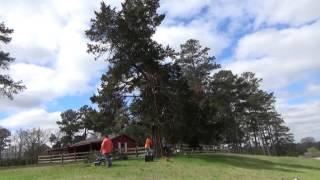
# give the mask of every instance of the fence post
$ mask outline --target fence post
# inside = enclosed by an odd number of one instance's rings
[[[63,165],[64,161],[64,154],[62,152],[61,157],[61,162]]]
[[[138,157],[138,149],[137,145],[135,149],[136,153],[136,157]]]
[[[74,161],[77,161],[76,154],[76,152],[74,152]]]
[[[94,157],[94,156],[93,152],[88,152],[87,156],[88,162],[90,162],[90,158]]]

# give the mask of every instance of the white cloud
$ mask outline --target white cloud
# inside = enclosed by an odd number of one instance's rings
[[[307,89],[307,93],[310,95],[314,95],[318,96],[316,95],[320,96],[320,84],[312,83],[314,84],[309,84],[306,89]]]
[[[235,0],[173,0],[161,0],[161,12],[165,12],[170,19],[178,18],[186,18],[184,19],[192,18],[196,15],[203,19],[214,20],[221,23],[227,19],[231,22],[228,31],[234,33],[238,30],[242,31],[252,21],[255,27],[259,28],[265,25],[272,26],[270,25],[285,24],[293,26],[299,26],[318,20],[320,17],[320,12],[318,8],[320,4],[319,0],[296,0],[293,4],[291,0],[277,0],[259,1],[243,0],[241,1]],[[200,14],[200,13],[205,7],[207,12]]]
[[[106,69],[106,64],[101,61],[94,61],[92,56],[89,56],[86,52],[86,45],[87,41],[84,35],[84,31],[89,28],[89,21],[94,15],[93,11],[99,7],[100,3],[91,1],[57,1],[42,1],[37,4],[23,2],[9,3],[0,3],[5,5],[0,7],[0,17],[5,17],[4,19],[7,26],[14,29],[12,36],[12,41],[6,49],[11,53],[11,56],[16,58],[16,62],[10,66],[10,73],[13,78],[17,80],[22,80],[28,89],[17,95],[13,101],[5,99],[0,102],[0,108],[4,110],[19,108],[24,108],[41,107],[55,98],[67,95],[77,95],[94,90],[90,83],[91,80],[101,76],[101,70]]]
[[[238,73],[248,71],[256,72],[258,76],[263,78],[265,87],[269,89],[282,88],[295,81],[309,78],[309,73],[313,71],[320,71],[320,57],[319,53],[320,47],[320,21],[311,25],[304,26],[300,28],[291,28],[282,30],[270,29],[260,31],[250,34],[239,40],[238,46],[236,50],[235,57],[236,61],[227,65],[227,68],[233,70]]]
[[[279,106],[279,110],[281,111],[284,118],[289,127],[294,134],[297,141],[300,141],[301,138],[306,137],[310,137],[310,136],[315,138],[320,141],[320,133],[319,135],[320,129],[320,102],[318,101],[314,101],[312,102],[307,102],[302,104],[296,105],[283,104]]]
[[[256,32],[245,37],[240,40],[238,49],[235,55],[237,59],[250,58],[256,58],[262,56],[267,56],[270,54],[281,58],[285,58],[289,56],[293,56],[299,59],[303,58],[307,59],[311,59],[316,57],[318,53],[314,52],[318,50],[320,37],[320,32],[316,30],[320,29],[320,21],[311,25],[300,27],[302,28],[290,28],[282,30],[272,29],[268,29]]]
[[[40,127],[44,129],[57,129],[58,127],[56,123],[56,121],[60,121],[60,112],[54,112],[50,113],[48,112],[43,109],[31,109],[29,110],[20,112],[1,120],[0,122],[0,126],[2,126],[12,130],[17,129],[23,127],[23,128],[27,128]]]
[[[166,13],[167,17],[170,18],[178,17],[182,17],[186,18],[187,17],[191,17],[200,13],[202,9],[203,8],[208,5],[209,5],[210,1],[211,0],[200,0],[202,1],[196,0],[161,0],[160,2],[161,6],[160,7],[160,11]]]
[[[269,25],[276,24],[289,24],[295,26],[301,25],[309,22],[314,21],[320,18],[320,11],[317,9],[320,5],[320,1],[316,0],[299,0],[292,2],[292,0],[270,0],[266,1],[248,1],[248,11],[253,14],[256,18],[256,24],[257,26],[265,23]]]
[[[56,121],[60,119],[60,112],[48,112],[44,110],[47,103],[54,103],[56,98],[68,95],[78,95],[90,91],[95,92],[95,87],[91,84],[92,79],[98,78],[101,74],[101,70],[105,70],[106,66],[105,62],[99,61],[94,61],[92,56],[89,56],[86,52],[86,45],[87,41],[84,35],[84,31],[89,28],[89,20],[94,17],[94,10],[98,10],[101,1],[60,1],[62,0],[31,2],[23,1],[11,2],[0,2],[0,18],[5,21],[7,26],[14,29],[12,36],[12,42],[6,46],[6,50],[10,52],[12,57],[16,57],[16,62],[10,66],[10,73],[15,80],[22,80],[28,89],[15,96],[14,100],[2,99],[0,102],[0,107],[1,111],[11,115],[6,118],[0,120],[0,124],[11,129],[36,127],[47,128],[57,128]],[[120,1],[115,0],[111,2],[119,8]]]
[[[310,22],[318,20],[320,17],[320,12],[317,8],[320,6],[320,2],[317,0],[296,0],[293,4],[291,0],[277,0],[257,1],[245,0],[241,1],[235,0],[215,0],[209,4],[210,8],[210,12],[213,17],[220,18],[230,18],[238,20],[248,19],[252,19],[256,28],[266,25],[287,24],[293,26],[300,26]]]
[[[200,43],[204,46],[210,47],[212,52],[217,55],[221,53],[223,49],[227,47],[229,43],[229,39],[223,33],[219,33],[212,29],[213,24],[204,22],[198,23],[200,22],[195,22],[187,25],[167,26],[163,26],[159,27],[155,35],[154,34],[154,39],[160,43],[165,45],[169,45],[175,49],[180,49],[180,45],[188,40],[192,38],[200,40]]]

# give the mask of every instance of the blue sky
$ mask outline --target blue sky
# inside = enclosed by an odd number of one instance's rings
[[[222,64],[223,69],[229,69],[236,73],[251,71],[264,80],[262,84],[263,89],[274,92],[277,98],[276,106],[298,141],[305,136],[313,136],[320,141],[320,53],[320,11],[316,8],[320,6],[320,1],[314,0],[298,0],[294,3],[290,0],[254,0],[161,0],[160,12],[166,13],[166,19],[158,29],[153,38],[161,43],[178,49],[180,44],[191,38],[198,39],[203,45],[211,48],[211,53],[217,57],[217,61]],[[4,47],[17,60],[12,64],[9,72],[14,79],[23,80],[28,89],[16,96],[14,100],[0,99],[0,125],[11,129],[37,127],[48,128],[57,128],[55,122],[60,119],[60,113],[70,108],[75,109],[86,104],[90,104],[89,97],[93,95],[99,85],[99,78],[108,65],[102,61],[94,61],[92,56],[86,53],[86,46],[87,40],[84,35],[84,31],[89,28],[89,20],[94,17],[93,11],[99,8],[100,1],[88,0],[14,0],[10,1],[0,0],[0,22],[4,21],[6,25],[15,30],[11,43]],[[106,3],[119,8],[121,1],[117,0],[110,0]]]

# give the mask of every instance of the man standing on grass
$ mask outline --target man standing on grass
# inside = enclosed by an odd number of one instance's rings
[[[145,148],[146,152],[145,157],[145,161],[149,161],[154,159],[150,157],[154,156],[153,155],[152,152],[152,148],[151,150],[153,143],[150,135],[148,135],[146,140],[145,143]]]
[[[108,167],[111,167],[112,165],[111,153],[113,149],[113,145],[111,139],[108,138],[108,135],[105,135],[103,140],[101,146],[100,152],[105,156],[105,158],[108,162]],[[106,165],[106,162],[105,163]]]
[[[145,143],[145,148],[147,151],[151,150],[152,146],[153,143],[150,135],[148,135]]]

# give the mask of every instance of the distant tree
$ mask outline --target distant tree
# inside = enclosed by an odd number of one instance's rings
[[[307,149],[307,151],[311,157],[320,157],[320,150],[314,147],[311,147]]]
[[[8,97],[9,99],[13,99],[13,95],[16,94],[26,88],[25,87],[22,83],[21,81],[16,82],[13,80],[11,78],[8,74],[2,74],[1,72],[0,77],[0,96]],[[9,64],[13,62],[15,60],[14,59],[10,57],[9,53],[5,52],[0,49],[0,70],[4,70],[2,72],[9,69]],[[13,32],[13,30],[8,28],[3,24],[5,23],[0,23],[0,43],[8,44],[11,40],[11,37],[8,36]]]
[[[320,142],[317,143],[314,137],[305,137],[300,140],[300,141],[301,142],[296,144],[296,149],[297,153],[301,155],[305,153],[308,149],[309,148],[313,147],[320,148]]]
[[[52,132],[51,130],[51,133],[49,137],[49,141],[51,145],[51,146],[53,149],[56,148],[61,148],[62,146],[62,142],[61,140],[64,133],[59,130],[55,130]]]
[[[83,131],[82,135],[82,139],[86,139],[88,134],[89,129],[90,130],[93,130],[94,123],[93,116],[94,116],[93,113],[95,113],[95,110],[87,105],[83,105],[78,111],[78,114],[81,122],[80,123],[80,127]]]
[[[231,71],[222,70],[215,74],[214,73],[213,79],[210,83],[208,93],[210,98],[209,100],[209,104],[212,104],[210,109],[216,111],[211,116],[213,124],[215,121],[217,126],[216,131],[219,132],[218,138],[224,143],[232,145],[233,150],[238,150],[242,139],[244,135],[241,128],[241,119],[240,119],[242,111],[238,107],[240,103],[240,96],[239,92],[241,92],[240,87],[238,81],[238,76],[233,74]]]
[[[44,145],[49,142],[49,140],[50,134],[48,130],[37,128],[34,128],[30,129],[23,130],[24,132],[25,146],[24,157],[30,159],[34,162],[36,162],[39,154],[40,154],[42,149],[42,145]]]
[[[198,40],[190,39],[181,45],[181,49],[176,58],[176,63],[180,66],[184,76],[188,81],[190,87],[193,91],[198,93],[204,91],[205,89],[204,85],[206,84],[211,76],[210,74],[214,70],[220,68],[220,65],[215,62],[215,57],[208,54],[210,49],[206,47],[202,48]]]
[[[51,148],[54,144],[55,143],[59,140],[58,139],[56,135],[51,133],[50,138],[49,136],[49,141],[51,144]]]
[[[94,124],[94,129],[99,132],[102,133],[115,133],[115,128],[116,124],[120,124],[123,122],[121,121],[117,122],[117,120],[122,120],[123,119],[117,118],[122,115],[125,116],[125,114],[120,114],[126,109],[125,98],[122,94],[120,94],[118,90],[118,86],[110,72],[106,73],[108,74],[103,75],[101,79],[102,79],[103,83],[101,84],[101,88],[102,89],[98,90],[98,94],[91,97],[91,101],[96,104],[98,105],[99,111],[100,112],[92,112],[92,114],[94,118],[92,120]]]
[[[63,138],[63,144],[66,145],[73,142],[73,138],[75,137],[75,133],[79,132],[79,131],[81,128],[82,123],[78,112],[71,109],[70,109],[61,113],[61,121],[57,121],[57,123],[60,129],[60,131],[64,133],[65,135]]]
[[[1,127],[0,128],[0,161],[2,157],[2,151],[7,147],[10,142],[9,137],[11,134],[11,133],[8,129]]]
[[[209,83],[212,79],[212,74],[214,70],[220,68],[220,65],[215,62],[215,57],[210,55],[209,54],[209,48],[201,46],[199,41],[194,39],[190,39],[180,46],[181,48],[175,57],[175,62],[181,69],[182,78],[180,78],[180,81],[186,80],[187,82],[189,92],[185,90],[180,89],[181,93],[189,93],[189,102],[190,103],[178,101],[181,107],[183,103],[184,104],[182,108],[187,108],[189,113],[183,112],[186,116],[182,119],[183,123],[187,125],[183,128],[184,130],[183,140],[193,146],[197,146],[201,143],[207,143],[212,142],[212,138],[215,133],[212,133],[212,129],[216,129],[216,127],[213,127],[213,111],[212,107],[213,106],[209,107],[208,93],[208,87]],[[180,85],[184,85],[181,82]]]
[[[13,142],[17,147],[18,151],[17,149],[17,155],[18,159],[21,159],[23,156],[23,152],[25,151],[24,147],[25,148],[26,141],[25,139],[26,135],[26,131],[22,129],[17,129],[19,130],[16,130],[14,134],[15,138],[15,142]]]
[[[56,140],[57,145],[61,145],[66,146],[67,144],[74,143],[81,141],[86,139],[88,134],[90,130],[93,130],[97,132],[103,132],[99,130],[104,128],[101,128],[101,124],[99,124],[101,120],[101,117],[97,111],[87,105],[85,105],[76,110],[72,110],[70,109],[62,113],[61,114],[61,121],[57,121],[57,123],[60,129],[60,132],[64,134],[61,138],[57,136],[57,142]]]
[[[302,138],[300,142],[303,144],[311,144],[316,142],[315,138],[313,137],[304,137],[306,138]]]
[[[274,107],[275,99],[273,93],[269,93],[264,91],[259,88],[261,79],[255,77],[254,73],[248,72],[241,74],[241,76],[235,75],[230,71],[223,70],[214,74],[212,80],[210,81],[207,96],[209,107],[205,112],[212,112],[209,117],[212,117],[211,122],[215,123],[214,127],[206,126],[215,129],[217,139],[224,143],[231,145],[233,152],[242,152],[244,149],[251,153],[262,153],[268,155],[282,155],[288,153],[287,147],[293,145],[293,137],[288,128],[284,124],[284,122],[280,115],[276,112]],[[211,118],[205,118],[209,120]]]
[[[292,133],[290,133],[290,129],[286,126],[284,124],[284,120],[283,120],[280,116],[280,115],[273,118],[269,127],[269,129],[271,129],[272,134],[270,134],[268,135],[272,138],[269,142],[271,143],[269,144],[274,146],[274,150],[273,154],[276,155],[287,155],[292,154],[293,151],[295,151],[292,147],[292,146],[294,142],[294,138]],[[265,139],[265,141],[267,141],[266,137],[264,137]]]

